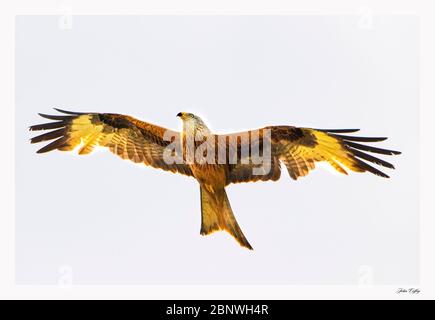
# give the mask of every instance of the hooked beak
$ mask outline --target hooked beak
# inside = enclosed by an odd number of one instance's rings
[[[177,114],[177,118],[178,117],[182,118],[183,114],[184,113],[180,112]]]

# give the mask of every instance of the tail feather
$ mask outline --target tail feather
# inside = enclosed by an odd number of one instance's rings
[[[221,189],[213,192],[211,192],[201,185],[201,209],[202,213],[201,232],[202,235],[207,235],[217,231],[224,230],[233,236],[240,245],[248,249],[253,250],[252,246],[248,242],[239,226],[233,213],[226,193],[225,189]]]

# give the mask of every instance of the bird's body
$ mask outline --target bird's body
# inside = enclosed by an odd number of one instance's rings
[[[211,190],[215,186],[225,187],[227,185],[225,169],[224,165],[218,165],[220,164],[206,162],[202,163],[195,161],[194,157],[197,150],[203,144],[205,150],[209,149],[208,145],[213,144],[215,137],[203,122],[195,121],[193,118],[183,122],[183,129],[181,133],[181,139],[183,155],[183,159],[189,166],[195,179],[202,185]],[[195,140],[195,137],[201,136],[201,141]],[[183,117],[180,112],[180,117]]]
[[[95,146],[105,147],[124,159],[195,178],[200,185],[202,221],[201,226],[201,234],[206,235],[215,231],[224,230],[228,232],[244,247],[252,249],[234,217],[225,189],[230,184],[234,183],[278,180],[281,175],[280,162],[284,164],[291,178],[295,180],[306,175],[315,168],[315,162],[327,162],[340,173],[347,174],[347,170],[358,172],[370,172],[376,175],[388,178],[386,174],[375,168],[365,161],[389,168],[395,168],[389,163],[365,152],[388,155],[399,154],[400,152],[372,147],[363,143],[383,141],[387,138],[362,137],[343,135],[359,130],[352,129],[324,130],[286,126],[270,126],[261,129],[222,135],[213,134],[200,118],[190,113],[178,113],[183,122],[183,129],[181,133],[166,129],[125,115],[101,113],[81,113],[58,110],[66,115],[40,115],[56,122],[31,126],[29,130],[53,130],[31,139],[32,143],[55,140],[37,151],[43,153],[53,150],[70,151],[78,147],[78,154],[89,154]]]

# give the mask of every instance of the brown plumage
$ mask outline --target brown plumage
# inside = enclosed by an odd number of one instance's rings
[[[201,234],[206,235],[219,230],[224,230],[230,233],[241,246],[252,249],[234,217],[225,189],[227,185],[234,183],[279,180],[281,173],[280,163],[284,164],[291,178],[295,180],[306,175],[315,168],[316,162],[327,162],[340,173],[347,174],[348,170],[356,172],[369,172],[388,179],[386,174],[376,168],[372,164],[394,169],[393,165],[370,154],[397,155],[401,152],[373,147],[365,143],[384,141],[387,138],[350,136],[358,129],[321,129],[301,128],[290,126],[271,126],[256,130],[223,135],[216,135],[211,132],[200,118],[190,113],[178,113],[183,122],[183,130],[181,134],[125,115],[101,113],[85,113],[73,112],[56,109],[63,115],[39,115],[54,122],[31,126],[30,131],[51,130],[31,139],[31,143],[51,141],[36,152],[43,153],[54,150],[69,151],[78,148],[78,154],[90,154],[96,146],[107,148],[113,153],[124,159],[172,172],[194,177],[200,183],[202,221],[201,226]]]

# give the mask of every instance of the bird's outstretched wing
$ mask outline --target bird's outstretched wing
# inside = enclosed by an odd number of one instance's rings
[[[280,161],[285,165],[291,178],[295,180],[306,175],[315,168],[316,162],[325,162],[330,164],[334,169],[343,174],[348,174],[347,170],[358,172],[369,172],[385,178],[390,177],[372,165],[373,164],[392,169],[394,169],[393,165],[370,154],[371,153],[386,155],[397,155],[401,152],[378,148],[366,144],[366,143],[383,141],[387,139],[382,137],[366,137],[352,136],[347,134],[359,131],[358,129],[321,129],[301,128],[289,126],[270,126],[262,129],[227,135],[229,138],[249,136],[251,145],[259,145],[260,149],[269,142],[271,148],[271,162],[270,171],[263,175],[254,174],[252,169],[257,165],[252,163],[246,164],[239,163],[229,166],[229,178],[231,183],[274,180],[278,180],[280,176]],[[240,149],[242,139],[235,145]]]
[[[179,139],[179,133],[142,121],[126,115],[103,113],[83,113],[73,112],[56,109],[64,115],[52,115],[40,114],[40,116],[55,121],[31,126],[30,131],[47,130],[51,131],[30,139],[32,143],[54,140],[36,152],[45,153],[53,150],[70,151],[80,146],[78,153],[82,155],[90,153],[96,146],[105,147],[122,158],[172,172],[192,176],[192,172],[188,166],[182,163],[167,164],[164,160],[164,149],[173,141],[165,141],[164,136]]]

